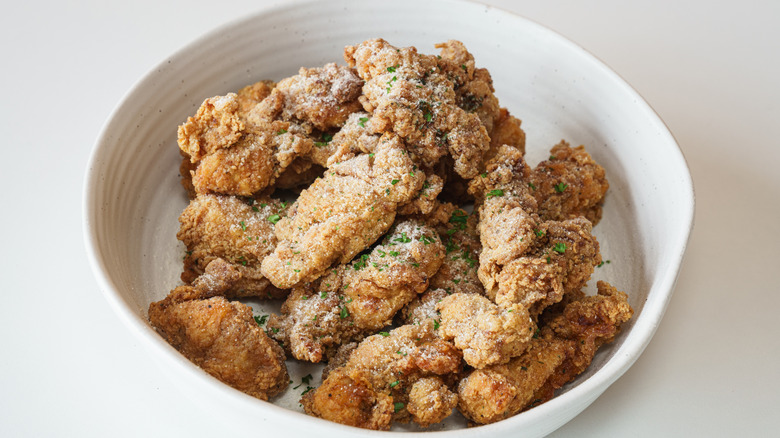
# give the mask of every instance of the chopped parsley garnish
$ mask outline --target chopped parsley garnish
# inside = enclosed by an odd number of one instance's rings
[[[365,121],[366,123],[369,119],[366,117],[360,117],[359,120],[358,125],[362,127],[365,127]]]
[[[286,133],[289,132],[285,129],[282,129],[277,132],[277,135],[281,135]]]
[[[348,317],[350,314],[346,306],[344,306],[340,308],[340,319],[344,319]]]
[[[246,225],[244,221],[240,221],[239,224],[243,231],[246,231]]]
[[[601,267],[605,264],[608,264],[612,262],[609,260],[605,260],[607,261],[603,261],[601,262],[596,266],[600,268]]]
[[[554,187],[554,188],[556,192],[560,193],[564,192],[568,185],[564,183],[557,183]]]
[[[393,242],[406,243],[411,242],[411,238],[408,237],[405,232],[402,232],[401,236],[395,239],[393,239]]]
[[[433,321],[434,325],[434,329],[437,330],[438,330],[440,326],[440,322],[438,320],[434,319]]]
[[[459,230],[465,230],[468,217],[468,214],[461,210],[455,210],[449,219],[449,223],[455,224]]]
[[[398,385],[399,383],[399,381],[397,380],[393,382],[388,385],[392,388]]]
[[[257,315],[253,317],[257,324],[261,326],[265,324],[269,315],[265,315],[259,316],[261,315]]]
[[[327,296],[327,292],[325,291],[321,291],[320,293],[320,297],[321,299],[325,299]]]
[[[553,250],[561,254],[565,253],[566,249],[566,244],[561,242],[554,244]]]
[[[380,335],[384,337],[387,337],[391,335],[388,332],[382,331],[378,333],[380,334]]]
[[[394,412],[396,412],[396,413],[404,409],[405,405],[405,404],[400,402],[396,402],[395,404],[394,402]]]
[[[396,251],[390,251],[389,254],[393,257],[397,257],[400,253]]]
[[[486,199],[490,199],[494,197],[499,197],[504,195],[504,191],[501,189],[494,189],[487,193],[486,197],[488,198]]]
[[[277,214],[273,214],[268,217],[268,221],[269,221],[274,224],[275,224],[280,220],[280,216]]]
[[[391,185],[395,185],[401,180],[395,179],[394,179],[391,181]]]
[[[425,112],[424,115],[424,119],[425,117],[426,122],[430,122],[431,121],[433,116],[432,113],[428,112]]]
[[[534,233],[537,237],[541,237],[545,235],[545,232],[541,230],[536,229],[535,228]]]
[[[396,65],[388,67],[387,68],[387,72],[394,73],[399,66],[399,64],[396,64]]]
[[[321,141],[315,142],[314,143],[315,146],[320,147],[327,145],[333,138],[333,135],[327,133],[323,133],[321,137]]]
[[[536,186],[531,182],[529,182],[528,185],[532,190],[536,190]]]

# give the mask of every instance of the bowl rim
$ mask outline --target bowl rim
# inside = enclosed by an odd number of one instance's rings
[[[583,59],[598,68],[626,93],[635,98],[638,108],[661,129],[664,143],[672,147],[668,151],[684,172],[676,176],[681,179],[680,190],[684,192],[685,201],[677,212],[680,219],[678,233],[669,242],[671,261],[663,272],[656,274],[650,292],[657,290],[664,293],[649,293],[639,316],[634,320],[632,328],[621,345],[601,368],[566,392],[533,409],[505,420],[475,428],[443,431],[401,432],[405,434],[436,434],[445,433],[453,437],[468,434],[472,436],[476,433],[487,435],[532,424],[539,419],[574,404],[576,400],[589,398],[593,401],[632,366],[647,346],[658,328],[673,294],[684,256],[694,226],[695,204],[695,191],[687,160],[668,126],[640,93],[621,76],[595,55],[575,42],[547,26],[503,8],[472,0],[436,0],[437,2],[465,7],[483,7],[513,20],[518,20],[536,28],[547,36],[583,54]],[[144,339],[144,346],[151,346],[167,360],[175,362],[181,371],[208,377],[200,380],[236,403],[246,404],[262,402],[220,382],[191,363],[163,340],[144,318],[140,317],[122,296],[117,285],[108,274],[106,264],[99,250],[98,236],[94,225],[100,221],[96,191],[98,187],[100,159],[108,148],[111,129],[125,109],[137,94],[155,78],[166,64],[195,50],[196,46],[222,34],[231,28],[243,26],[264,16],[323,3],[317,0],[296,0],[266,7],[216,26],[178,49],[153,66],[126,91],[107,117],[91,150],[82,187],[82,229],[88,261],[102,294],[123,323],[136,335]],[[268,403],[263,403],[266,408],[285,414],[299,415],[341,433],[357,433],[362,435],[389,432],[370,431],[333,423]],[[344,6],[357,4],[342,0]],[[588,406],[590,402],[582,407],[573,417]]]

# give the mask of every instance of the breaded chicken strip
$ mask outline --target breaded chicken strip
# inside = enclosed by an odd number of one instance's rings
[[[313,283],[295,288],[282,307],[282,316],[272,315],[268,323],[274,337],[283,342],[297,359],[318,362],[334,354],[338,345],[357,340],[390,324],[393,317],[402,307],[427,288],[429,278],[438,270],[444,256],[444,249],[434,230],[414,221],[405,221],[398,224],[370,253],[361,255],[348,265],[342,265]]]
[[[238,302],[229,302],[223,297],[218,296],[207,299],[187,299],[199,293],[189,286],[179,286],[166,299],[150,304],[148,318],[157,331],[174,347],[191,361],[213,376],[236,389],[263,400],[267,400],[284,390],[288,384],[288,375],[283,351],[276,342],[268,338],[253,318],[251,308]]]
[[[573,379],[587,368],[600,346],[613,340],[622,325],[631,318],[633,311],[628,304],[626,294],[617,290],[605,282],[598,282],[598,295],[584,297],[571,303],[559,314],[555,315],[532,341],[531,346],[524,354],[503,365],[496,365],[475,371],[461,381],[458,388],[460,412],[470,420],[479,424],[491,423],[509,417],[553,398],[554,391]]]
[[[331,370],[319,388],[304,395],[301,401],[308,414],[340,423],[374,430],[389,430],[392,421],[404,422],[413,421],[423,426],[438,422],[450,415],[457,402],[457,397],[450,388],[462,369],[460,352],[450,343],[436,336],[432,321],[424,324],[403,326],[389,332],[371,336],[362,341],[352,353],[344,366]]]
[[[202,194],[193,199],[178,218],[181,224],[177,237],[186,247],[187,251],[184,261],[184,270],[181,277],[185,283],[190,283],[203,273],[209,264],[216,259],[223,259],[223,263],[229,263],[237,273],[238,277],[232,281],[226,295],[234,297],[256,296],[277,298],[287,294],[275,288],[261,273],[260,266],[263,259],[272,252],[276,244],[276,237],[274,233],[274,224],[286,210],[286,203],[269,198],[240,198],[231,196],[211,195]]]
[[[393,223],[398,206],[409,202],[422,187],[425,179],[425,173],[415,171],[415,166],[404,150],[401,140],[394,135],[386,135],[380,142],[375,153],[358,155],[345,161],[334,164],[327,170],[323,178],[318,179],[308,188],[303,190],[286,217],[282,218],[276,225],[277,245],[273,253],[263,260],[261,270],[278,288],[290,288],[304,282],[310,282],[322,276],[330,266],[349,262],[353,257],[373,243],[388,230]]]
[[[604,169],[594,161],[582,145],[572,149],[567,142],[562,141],[551,149],[549,159],[539,163],[530,176],[530,181],[532,192],[538,203],[538,214],[545,220],[562,220],[582,216],[589,220],[595,226],[601,218],[603,201],[609,186]]]
[[[523,306],[514,305],[503,308],[498,306],[483,296],[475,294],[453,294],[443,299],[436,307],[441,316],[439,335],[446,339],[452,339],[454,343],[463,353],[464,360],[471,366],[479,369],[489,365],[506,363],[513,357],[520,355],[525,349],[535,330],[536,326]]]
[[[443,69],[435,56],[419,54],[414,47],[397,48],[381,39],[372,39],[355,46],[345,47],[344,58],[349,65],[356,68],[358,75],[366,81],[360,98],[366,111],[371,112],[370,128],[375,132],[393,132],[404,138],[414,161],[425,167],[433,167],[444,155],[453,156],[455,171],[464,178],[471,178],[478,175],[482,153],[488,149],[490,140],[487,131],[476,114],[468,113],[458,106],[454,78],[450,72]]]

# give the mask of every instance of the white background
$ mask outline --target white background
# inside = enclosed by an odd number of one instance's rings
[[[556,437],[598,436],[603,437],[777,436],[780,431],[780,342],[779,338],[780,278],[780,140],[780,2],[772,1],[612,1],[503,1],[486,2],[518,13],[560,32],[600,58],[633,85],[659,113],[681,145],[694,179],[697,203],[695,226],[673,299],[654,339],[635,365],[587,410],[552,435]],[[166,56],[213,28],[274,3],[262,0],[184,1],[87,1],[45,0],[5,2],[0,19],[0,286],[0,437],[80,436],[218,436],[223,431],[220,420],[202,411],[161,375],[146,353],[107,306],[87,264],[81,229],[82,185],[88,157],[104,120],[132,85]],[[247,435],[269,435],[257,429]]]

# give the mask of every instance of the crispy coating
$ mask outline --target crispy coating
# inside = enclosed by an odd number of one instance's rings
[[[443,299],[436,307],[441,316],[439,334],[445,339],[452,339],[454,343],[463,353],[464,361],[474,368],[483,368],[489,365],[509,362],[511,358],[522,354],[533,334],[536,327],[525,308],[519,305],[514,305],[504,308],[498,306],[483,296],[475,294],[453,294]]]
[[[181,296],[193,293],[190,286],[181,286],[177,289],[186,289],[174,293],[166,299],[151,304],[149,310],[149,321],[165,339],[191,361],[213,376],[236,389],[266,401],[286,388],[289,379],[283,351],[276,342],[267,337],[253,319],[251,309],[244,304],[228,301],[223,297],[218,296],[202,300],[180,300]]]
[[[231,282],[224,294],[234,297],[248,296],[271,297],[280,297],[286,294],[276,288],[261,273],[260,264],[265,257],[272,252],[276,244],[273,220],[285,213],[286,207],[282,202],[269,198],[240,198],[231,196],[209,195],[197,195],[179,217],[181,225],[177,238],[185,244],[187,251],[184,260],[184,269],[181,279],[187,284],[199,277],[215,259],[223,259],[223,263],[229,263],[239,276]]]
[[[562,141],[551,149],[549,159],[539,163],[530,176],[530,181],[533,185],[533,195],[536,199],[538,204],[538,213],[544,220],[562,220],[580,216],[588,218],[595,226],[601,218],[603,201],[609,186],[604,169],[594,161],[581,145],[572,149],[567,142]]]
[[[455,171],[466,179],[478,175],[482,153],[488,149],[490,140],[487,131],[476,114],[468,113],[458,106],[455,88],[457,79],[451,73],[452,68],[446,68],[441,65],[452,66],[452,61],[418,53],[414,47],[397,48],[381,39],[372,39],[355,46],[345,47],[344,58],[350,66],[355,67],[359,76],[365,80],[361,101],[365,110],[373,114],[369,125],[374,132],[393,132],[405,139],[410,153],[415,161],[426,167],[433,167],[446,153],[453,157]]]
[[[592,234],[592,225],[587,219],[580,217],[563,221],[549,221],[539,224],[531,238],[533,245],[521,256],[504,265],[498,277],[498,289],[494,298],[496,303],[504,307],[514,304],[520,304],[529,310],[532,316],[537,317],[544,308],[560,301],[565,293],[578,293],[585,285],[596,267],[602,260],[598,242]]]
[[[377,430],[389,430],[392,421],[404,422],[413,421],[424,426],[430,425],[433,419],[443,419],[452,412],[453,400],[457,396],[449,388],[462,370],[461,354],[453,345],[437,336],[432,322],[424,324],[403,326],[389,332],[371,336],[362,341],[342,367],[332,370],[319,388],[304,395],[301,401],[307,413],[336,422]],[[429,395],[422,393],[426,387],[435,388],[436,394]]]
[[[178,143],[181,151],[195,163],[218,150],[229,147],[240,139],[245,129],[245,123],[239,113],[240,106],[236,93],[229,93],[224,96],[217,96],[206,99],[199,108],[195,116],[188,117],[187,121],[178,128]]]
[[[325,132],[343,125],[349,115],[362,108],[358,100],[364,82],[355,74],[354,69],[330,63],[321,67],[300,69],[298,74],[279,81],[268,98],[264,100],[256,111],[265,114],[266,118],[298,123],[307,133]]]
[[[287,288],[319,278],[333,264],[346,263],[374,242],[389,229],[394,220],[398,205],[409,202],[421,188],[425,177],[424,173],[414,171],[415,166],[406,153],[399,138],[391,135],[384,138],[377,148],[375,154],[362,154],[331,166],[322,178],[318,179],[302,192],[289,211],[289,215],[278,222],[276,228],[278,243],[273,253],[263,260],[261,270],[278,288]]]
[[[573,379],[588,367],[600,346],[613,340],[622,325],[631,318],[633,311],[628,304],[626,294],[617,290],[605,282],[598,282],[598,294],[573,301],[541,328],[540,334],[532,340],[530,348],[522,355],[513,359],[508,363],[474,371],[459,383],[459,411],[470,420],[479,424],[487,424],[509,417],[553,398],[554,391]]]
[[[428,280],[439,268],[444,257],[444,249],[434,230],[414,221],[408,220],[397,224],[391,232],[369,253],[359,256],[349,264],[340,266],[316,281],[294,289],[282,307],[282,316],[272,315],[267,327],[278,331],[272,335],[289,347],[293,356],[301,360],[318,362],[334,354],[339,345],[361,339],[368,334],[373,333],[390,324],[394,315],[405,305],[428,288]]]
[[[440,228],[440,235],[445,244],[446,256],[441,268],[431,280],[431,287],[444,289],[449,293],[484,294],[484,288],[478,276],[479,258],[482,248],[477,228],[477,215],[470,215],[464,210],[457,208],[452,211],[444,229]]]

